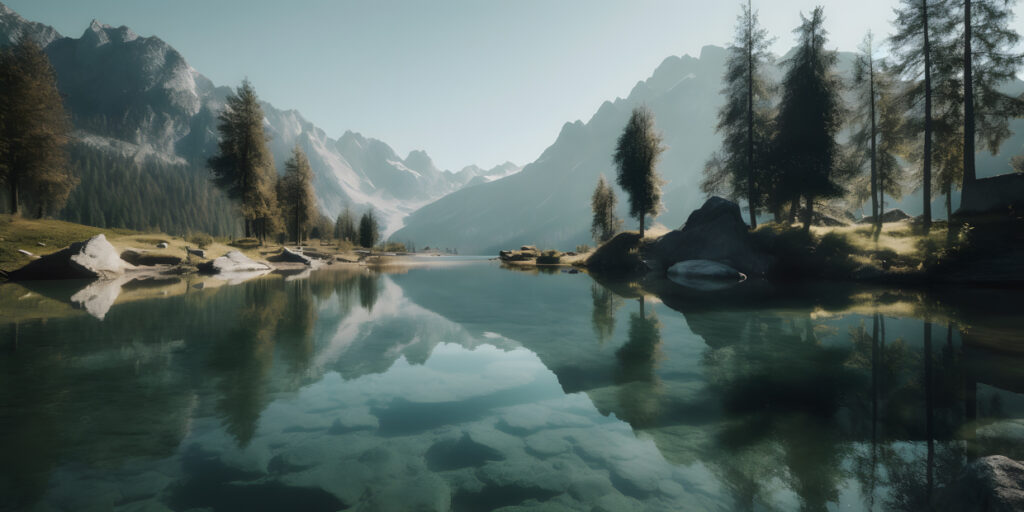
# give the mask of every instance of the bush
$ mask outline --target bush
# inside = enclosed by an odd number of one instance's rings
[[[579,254],[583,254],[587,253],[591,251],[591,247],[589,245],[585,244],[580,244],[582,245],[577,245],[575,249],[575,252]]]
[[[191,234],[188,240],[192,244],[197,246],[201,249],[205,249],[214,242],[213,238],[211,235],[201,232]]]

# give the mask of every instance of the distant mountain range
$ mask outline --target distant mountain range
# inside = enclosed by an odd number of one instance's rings
[[[507,179],[452,193],[406,217],[405,227],[393,235],[398,240],[410,239],[440,247],[457,247],[461,253],[490,254],[525,244],[569,250],[582,243],[594,244],[590,236],[590,196],[601,173],[614,183],[615,173],[611,152],[633,108],[644,104],[655,113],[656,127],[662,134],[667,148],[656,170],[666,180],[662,200],[666,210],[655,221],[676,229],[706,199],[699,186],[705,161],[720,145],[720,137],[715,132],[718,111],[724,99],[720,93],[727,55],[725,48],[705,45],[698,58],[687,56],[666,58],[647,80],[637,83],[627,97],[604,102],[588,122],[566,123],[554,143],[518,174]],[[1024,151],[1024,120],[1011,121],[1012,137],[1005,142],[999,155],[979,153],[977,159],[979,177],[1010,172],[1009,158]],[[900,201],[887,200],[887,208],[900,208],[913,215],[922,212],[921,195],[910,192]],[[627,217],[627,197],[616,187],[619,202],[618,215],[625,220],[624,229],[637,229],[637,221]],[[854,54],[839,52],[837,70],[848,81]],[[1024,92],[1024,83],[1017,81],[1008,85],[1006,91],[1014,96]],[[932,211],[944,217],[943,197],[935,195]],[[783,69],[777,64],[768,74],[781,81]],[[959,202],[959,194],[954,192],[954,209]]]
[[[216,85],[189,65],[181,54],[158,37],[141,37],[126,27],[112,27],[93,21],[79,38],[64,37],[48,25],[28,21],[0,2],[0,46],[11,44],[22,34],[28,34],[43,46],[53,65],[75,129],[75,137],[90,147],[143,162],[148,159],[200,168],[216,149],[216,118],[232,88]],[[280,169],[296,143],[308,154],[315,176],[315,186],[322,210],[333,219],[347,204],[359,213],[372,206],[380,216],[386,235],[399,227],[403,217],[417,208],[463,187],[492,181],[515,173],[521,168],[509,162],[487,170],[472,165],[456,172],[439,170],[424,151],[412,151],[403,159],[388,144],[350,131],[334,140],[294,110],[281,110],[264,101],[265,123],[275,161]]]

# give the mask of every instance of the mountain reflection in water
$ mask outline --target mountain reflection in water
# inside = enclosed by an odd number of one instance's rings
[[[387,274],[350,267],[290,276],[272,274],[235,285],[198,286],[186,276],[165,282],[123,283],[100,319],[70,298],[92,283],[0,286],[0,508],[6,510],[65,508],[276,509],[295,507],[312,510],[365,509],[487,510],[504,506],[665,510],[694,509],[923,510],[941,498],[943,489],[973,458],[996,453],[1024,459],[1024,366],[1019,356],[1003,351],[1024,333],[1009,305],[1020,299],[1012,292],[959,290],[931,293],[813,286],[780,293],[753,282],[746,289],[699,295],[662,284],[597,282],[582,274],[534,274],[501,270],[495,263],[471,262],[445,267],[424,266]]]

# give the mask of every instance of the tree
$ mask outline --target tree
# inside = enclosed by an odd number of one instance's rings
[[[362,247],[372,250],[380,238],[378,223],[376,216],[372,208],[360,218],[358,233],[359,242]]]
[[[341,240],[346,240],[350,242],[357,242],[358,234],[354,216],[349,206],[347,204],[337,218],[335,225],[335,237]]]
[[[618,231],[621,221],[616,218],[615,211],[617,200],[614,191],[607,183],[602,174],[592,195],[591,202],[593,216],[591,232],[594,239],[599,244],[610,240]]]
[[[791,216],[796,212],[801,197],[805,198],[804,229],[809,229],[813,216],[813,206],[816,199],[838,197],[842,192],[836,165],[838,148],[835,138],[842,120],[842,109],[839,80],[833,71],[836,61],[836,53],[825,49],[827,31],[823,27],[824,19],[823,10],[820,6],[815,8],[809,19],[801,13],[801,26],[794,30],[799,39],[795,53],[787,61],[788,68],[783,81],[783,93],[777,118],[777,131],[773,149],[776,168],[782,171],[774,193],[792,201]]]
[[[285,163],[285,173],[280,179],[278,201],[294,233],[297,246],[302,243],[302,234],[308,230],[319,217],[317,201],[313,188],[313,174],[307,157],[297,144],[293,149],[291,158]]]
[[[644,220],[647,215],[656,216],[660,209],[661,180],[656,171],[656,166],[659,156],[665,149],[661,144],[661,136],[654,131],[654,115],[647,107],[637,107],[632,112],[631,116],[618,140],[613,159],[618,169],[617,182],[629,196],[630,214],[638,219],[640,226],[640,237],[644,237]]]
[[[923,198],[923,228],[926,235],[930,229],[931,221],[932,150],[933,134],[932,76],[935,53],[935,43],[943,34],[937,29],[942,25],[941,20],[948,18],[948,4],[940,0],[901,0],[901,7],[896,10],[895,32],[890,39],[896,72],[912,83],[906,95],[908,108],[915,111],[919,102],[923,102],[923,116],[910,127],[914,132],[923,133],[923,145],[921,155],[921,166]]]
[[[739,17],[735,40],[729,51],[722,93],[727,98],[718,114],[717,132],[723,135],[722,149],[711,158],[705,166],[702,188],[706,193],[724,193],[732,197],[747,196],[751,228],[757,227],[756,209],[762,202],[762,183],[765,172],[764,154],[770,126],[771,86],[762,69],[773,60],[769,48],[772,41],[758,23],[757,14],[752,10],[749,0]]]
[[[45,53],[28,35],[19,38],[13,47],[0,51],[0,150],[0,181],[8,188],[12,213],[19,214],[19,205],[27,199],[21,195],[27,191],[40,217],[47,211],[53,212],[59,210],[78,181],[69,169],[66,146],[70,139],[70,126],[57,85],[55,73]]]
[[[860,126],[851,137],[851,141],[856,149],[862,154],[866,152],[870,167],[869,175],[871,203],[871,214],[877,227],[881,226],[878,208],[877,149],[878,130],[877,125],[877,103],[880,74],[876,62],[873,34],[869,31],[860,47],[861,53],[857,55],[854,62],[852,84],[857,96],[857,103],[855,109],[856,116],[860,122]]]
[[[965,189],[976,181],[975,158],[975,141],[979,137],[992,154],[996,154],[1002,142],[1009,137],[1008,122],[1010,117],[1024,115],[1024,103],[1020,99],[1007,96],[997,87],[1014,79],[1024,60],[1024,54],[1013,51],[1020,39],[1020,35],[1007,25],[1014,15],[1010,8],[1013,0],[964,0],[959,18],[953,17],[953,23],[963,27],[963,37],[959,46],[962,65],[964,123],[963,128],[963,172],[962,185]]]
[[[225,108],[218,116],[219,152],[208,160],[213,180],[232,199],[240,201],[246,237],[256,235],[262,243],[271,230],[277,207],[273,191],[277,176],[273,161],[263,129],[264,116],[255,92],[248,80],[244,80],[239,88],[227,97]]]

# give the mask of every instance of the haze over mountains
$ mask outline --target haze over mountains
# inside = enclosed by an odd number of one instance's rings
[[[75,137],[92,148],[133,158],[140,163],[148,159],[200,168],[216,149],[216,118],[232,88],[216,85],[190,66],[182,55],[157,37],[141,37],[126,27],[112,27],[93,21],[79,38],[64,37],[50,26],[26,20],[0,2],[0,46],[12,43],[25,32],[44,47],[57,73],[58,83],[75,128]],[[386,234],[397,228],[406,214],[425,204],[462,187],[503,177],[520,170],[511,162],[486,170],[471,165],[455,173],[438,169],[424,151],[413,151],[403,159],[388,144],[350,131],[335,140],[293,110],[281,110],[264,101],[265,129],[279,170],[296,143],[307,153],[314,171],[315,186],[322,211],[333,218],[348,204],[358,213],[372,206],[379,214]]]

